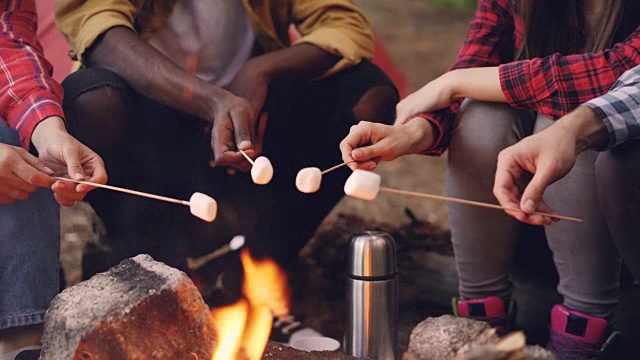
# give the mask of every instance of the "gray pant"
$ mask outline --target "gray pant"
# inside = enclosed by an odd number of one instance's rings
[[[60,212],[50,189],[39,189],[26,201],[19,201],[12,205],[0,205],[0,330],[16,327],[43,323],[45,313],[50,302],[59,290],[60,228]],[[0,143],[16,146],[20,146],[18,134],[0,121]]]
[[[618,288],[621,263],[598,202],[594,166],[598,153],[594,151],[587,151],[580,155],[573,170],[564,178],[548,188],[544,196],[548,204],[558,212],[584,219],[583,223],[561,221],[545,228],[546,236],[559,276],[558,292],[563,296],[565,306],[595,316],[611,319],[618,303]],[[552,124],[552,120],[529,111],[517,111],[504,104],[478,102],[466,100],[460,112],[450,148],[447,176],[447,191],[450,196],[480,201],[496,203],[492,192],[498,152],[533,133],[538,132]],[[509,276],[515,249],[524,225],[502,212],[452,203],[449,208],[452,231],[452,239],[459,276],[459,292],[463,299],[478,298],[495,295],[509,298],[512,287]]]

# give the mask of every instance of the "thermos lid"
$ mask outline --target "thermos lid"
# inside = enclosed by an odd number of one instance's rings
[[[363,277],[388,277],[397,273],[396,254],[396,244],[394,238],[388,233],[377,231],[367,231],[351,236],[349,244],[349,257],[347,270],[348,276]]]

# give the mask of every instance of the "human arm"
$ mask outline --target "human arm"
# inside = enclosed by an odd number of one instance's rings
[[[530,109],[553,119],[563,116],[581,104],[605,93],[622,73],[640,63],[640,26],[622,42],[600,52],[569,55],[555,54],[542,58],[518,61],[502,61],[498,68],[500,84],[504,99],[511,107],[519,109]],[[456,100],[451,107],[443,111],[421,115],[434,123],[440,132],[440,137],[436,139],[436,145],[427,152],[439,154],[448,146],[451,121],[447,122],[440,114],[449,115],[455,114]]]
[[[314,45],[304,43],[258,56],[247,61],[227,88],[234,94],[247,100],[251,103],[253,114],[259,114],[265,101],[269,84],[275,81],[290,80],[312,80],[322,75],[339,61],[338,57]]]
[[[626,141],[640,139],[640,100],[640,65],[624,73],[609,93],[588,102],[557,121],[553,125],[537,134],[533,135],[502,151],[499,155],[494,187],[494,194],[502,206],[519,208],[528,213],[537,210],[549,210],[543,199],[543,193],[550,184],[566,175],[573,166],[577,155],[587,149],[607,150]],[[507,212],[522,221],[534,224],[548,223],[548,219],[537,216],[526,216],[520,212]],[[525,182],[532,175],[531,181]]]
[[[474,68],[455,69],[442,75],[400,101],[396,109],[396,124],[401,124],[421,113],[431,112],[449,107],[453,101],[459,101],[466,98],[482,101],[497,102],[506,102],[500,83],[498,67],[480,67]],[[419,151],[424,152],[426,148]]]
[[[470,29],[453,65],[449,68],[449,72],[454,72],[458,69],[476,70],[482,72],[481,68],[490,68],[512,60],[515,56],[515,51],[513,39],[515,28],[514,20],[516,16],[513,11],[512,0],[479,0],[475,14],[475,16],[470,25]],[[426,112],[402,108],[410,104],[401,102],[398,106],[396,124],[399,125],[410,120],[415,117],[419,117],[432,125],[433,142],[421,152],[430,155],[441,155],[446,149],[449,143],[452,127],[463,97],[457,98],[453,95],[458,91],[447,91],[445,102],[449,101],[443,109]],[[447,73],[425,86],[435,90],[434,97],[442,99],[443,95],[436,90],[448,87],[452,80],[471,80],[471,78],[466,79],[457,73],[452,75]],[[494,80],[484,84],[492,87],[490,101],[499,95],[496,91],[499,87],[499,82],[495,81],[494,73],[485,72],[482,77],[494,75]],[[405,98],[408,100],[413,94]]]
[[[500,79],[503,91],[508,103],[515,108],[533,110],[552,119],[557,119],[565,115],[580,105],[604,94],[609,91],[619,77],[626,71],[636,66],[640,61],[640,26],[623,41],[601,52],[568,55],[556,54],[542,58],[538,58],[507,63],[500,66]]]
[[[50,77],[52,70],[51,64],[44,58],[42,48],[36,38],[37,22],[36,9],[34,0],[27,1],[7,0],[0,2],[0,8],[3,9],[0,18],[0,67],[0,119],[4,120],[10,127],[19,133],[22,147],[28,151],[30,147],[32,133],[39,122],[50,116],[64,117],[61,105],[63,92],[61,86]]]
[[[253,120],[249,104],[246,100],[236,97],[228,91],[199,79],[196,75],[183,69],[150,45],[136,33],[134,26],[134,16],[138,11],[135,1],[123,0],[61,0],[56,5],[56,20],[60,29],[70,42],[74,54],[86,64],[105,68],[122,76],[134,89],[148,97],[203,119],[212,123],[212,148],[215,155],[216,165],[225,166],[235,162],[243,161],[242,155],[235,152],[236,146],[247,151],[253,147],[254,129],[249,125]],[[155,7],[165,6],[156,2]]]
[[[301,37],[295,40],[294,45],[303,44],[311,44],[337,57],[337,61],[320,76],[324,77],[329,76],[359,63],[364,59],[369,59],[373,57],[375,45],[373,31],[365,17],[350,0],[290,0],[290,21],[300,33]]]
[[[236,147],[245,150],[251,149],[255,138],[253,126],[253,115],[248,101],[238,97],[226,90],[201,80],[195,75],[181,68],[126,27],[115,27],[106,31],[86,53],[85,62],[92,66],[103,67],[120,75],[136,90],[148,97],[213,123],[211,140],[217,166],[226,166],[242,160],[242,155],[236,152]]]
[[[0,6],[5,9],[0,18],[0,26],[3,35],[0,39],[0,63],[2,70],[0,79],[0,117],[19,133],[23,150],[5,145],[2,150],[2,174],[0,178],[0,194],[3,200],[23,200],[38,187],[52,187],[56,200],[63,205],[71,205],[74,201],[81,200],[90,188],[85,186],[59,188],[54,182],[53,175],[64,175],[68,173],[77,178],[86,176],[96,182],[106,181],[106,174],[103,167],[97,166],[101,161],[97,155],[85,147],[80,148],[81,144],[67,133],[64,124],[61,106],[62,90],[59,84],[51,78],[51,66],[43,56],[42,49],[36,38],[37,21],[35,3],[31,1],[0,1]],[[78,157],[94,157],[93,166],[87,166],[86,162],[76,162]],[[32,143],[39,155],[40,160],[27,152]],[[55,163],[58,173],[52,171]]]

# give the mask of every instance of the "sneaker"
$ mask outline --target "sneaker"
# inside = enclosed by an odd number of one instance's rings
[[[274,317],[270,339],[272,341],[281,343],[289,346],[299,339],[310,337],[320,337],[323,335],[311,328],[303,325],[302,321],[297,319],[293,315],[289,315],[286,317],[281,319]]]
[[[515,322],[516,303],[513,299],[509,301],[508,307],[505,306],[505,302],[502,298],[495,296],[477,299],[459,300],[454,297],[452,301],[453,314],[458,317],[464,317],[486,322],[496,329],[499,336],[513,330]]]
[[[605,319],[592,316],[577,311],[571,310],[562,305],[555,305],[551,312],[551,326],[549,342],[547,346],[548,350],[552,351],[558,360],[571,359],[571,360],[604,359],[622,359],[613,355],[621,351],[621,333],[617,332],[608,333],[608,324]]]
[[[40,356],[40,352],[41,348],[40,346],[32,346],[28,347],[22,348],[12,352],[0,355],[0,360],[38,360]]]

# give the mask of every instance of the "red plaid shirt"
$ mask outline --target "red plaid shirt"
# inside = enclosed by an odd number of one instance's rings
[[[547,57],[521,61],[514,60],[523,38],[524,22],[515,12],[518,0],[479,0],[475,18],[471,23],[469,33],[451,69],[495,66],[499,66],[500,79],[502,90],[510,106],[519,109],[531,109],[552,119],[560,118],[581,104],[606,93],[624,72],[640,64],[640,26],[623,41],[602,52],[567,55],[555,54]],[[439,155],[445,151],[450,142],[451,132],[461,100],[457,100],[448,108],[438,111],[419,115],[432,123],[436,130],[436,142],[426,153],[432,155]]]
[[[63,94],[62,87],[50,77],[52,70],[50,63],[44,58],[41,46],[36,39],[37,22],[36,9],[34,0],[0,0],[0,29],[1,33],[0,42],[0,118],[19,133],[22,146],[28,151],[32,132],[39,122],[50,116],[63,116],[61,104]]]

